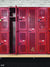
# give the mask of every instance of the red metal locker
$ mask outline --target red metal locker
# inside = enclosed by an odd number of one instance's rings
[[[38,10],[38,19],[40,20],[38,20],[39,22],[42,18],[43,20],[46,19],[46,8],[44,7],[39,7]]]
[[[19,16],[18,14],[19,20],[27,20],[27,8],[23,7],[19,7],[18,10],[18,12]]]
[[[31,54],[36,53],[36,44],[37,46],[36,41],[36,32],[30,31],[28,33],[28,53],[33,53]]]
[[[36,44],[37,46],[36,41],[36,29],[37,31],[36,26],[37,26],[36,19],[36,8],[35,7],[33,8],[28,8],[28,53],[36,53]]]
[[[47,42],[48,40],[47,44],[48,42],[48,52],[50,55],[50,8],[48,8],[48,37]]]
[[[37,23],[36,22],[36,8],[28,8],[28,30],[35,31],[36,31],[36,27]]]
[[[8,54],[9,52],[9,30],[10,32],[9,27],[9,8],[8,8],[2,7],[4,8],[0,8],[0,54]]]
[[[50,55],[50,30],[48,33],[48,52]]]
[[[38,53],[41,53],[39,54],[44,53],[45,55],[46,51],[46,45],[47,47],[46,42],[47,44],[46,39],[46,32],[41,32],[43,31],[39,32],[38,33]]]
[[[18,53],[22,54],[26,54],[27,52],[27,31],[19,31],[17,37],[18,35],[17,39],[18,37]]]
[[[18,29],[19,30],[27,30],[27,21],[20,20],[19,22],[18,20],[18,26],[19,24]]]
[[[41,31],[45,31],[47,28],[47,21],[46,20],[42,20],[38,22],[38,30]]]
[[[22,7],[20,8],[19,6],[18,11],[18,30],[27,30],[27,8]]]
[[[38,30],[42,31],[40,30],[45,31],[47,28],[47,8],[41,8],[43,7],[37,9],[38,11],[37,22],[38,20],[38,27],[37,25],[38,29]]]
[[[0,25],[1,23],[0,30],[3,31],[9,31],[9,9],[7,8],[0,8]]]
[[[9,52],[9,33],[7,32],[0,32],[0,53],[3,54],[8,54]]]

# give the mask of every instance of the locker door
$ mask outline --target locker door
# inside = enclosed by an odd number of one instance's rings
[[[19,20],[27,20],[27,8],[23,7],[19,8],[21,7],[18,8],[18,12],[19,16],[18,14]]]
[[[46,21],[47,17],[47,8],[38,8],[38,30],[42,30],[42,31],[47,29],[47,19]]]
[[[27,53],[27,32],[23,31],[19,31],[21,32],[18,32],[18,53],[22,53],[20,54],[25,53],[23,54]]]
[[[28,8],[28,30],[35,31],[36,29],[36,23],[37,25],[36,20],[36,8]]]
[[[50,55],[50,30],[48,33],[48,52]]]
[[[50,31],[50,8],[48,8],[48,28]]]
[[[43,7],[39,8],[38,9],[38,16],[39,20],[44,19],[46,19],[46,8],[41,8]]]
[[[36,53],[36,32],[30,31],[28,33],[28,53]]]
[[[9,31],[9,9],[7,8],[0,8],[1,16],[0,20],[1,22],[1,31]]]
[[[0,39],[1,43],[0,41],[1,46],[0,53],[3,54],[8,54],[9,52],[9,34],[6,32],[1,32],[0,36],[1,34],[1,41]]]
[[[46,53],[46,32],[39,32],[38,35],[38,53]]]
[[[48,52],[50,55],[50,8],[48,8],[48,40],[47,38],[48,42],[47,41],[48,44]]]
[[[27,30],[27,8],[21,7],[23,8],[18,8],[18,30]]]
[[[38,22],[38,29],[39,31],[43,31],[47,29],[47,21],[46,20],[42,20]]]
[[[19,30],[27,30],[27,21],[23,21],[21,20],[19,21],[18,22],[18,26],[19,24],[18,29]]]

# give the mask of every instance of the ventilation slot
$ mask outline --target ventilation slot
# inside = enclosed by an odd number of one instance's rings
[[[2,16],[7,16],[7,10],[2,10]]]
[[[20,9],[20,15],[21,17],[25,17],[26,15],[26,9]]]
[[[30,33],[30,47],[31,51],[35,51],[35,33]]]
[[[41,45],[39,46],[40,48],[40,52],[45,52],[45,45]]]
[[[20,40],[25,40],[26,38],[26,34],[24,33],[20,33]]]
[[[45,10],[44,9],[40,9],[39,12],[39,16],[42,17],[40,16],[45,16]]]
[[[2,22],[1,24],[2,28],[7,28],[8,27],[8,23],[6,22]]]
[[[21,53],[22,52],[26,52],[26,48],[25,45],[21,45],[20,48]]]
[[[24,22],[20,22],[20,28],[26,28],[26,23]]]
[[[45,33],[40,33],[39,36],[40,41],[41,40],[45,40]]]
[[[7,33],[2,33],[1,36],[2,41],[3,40],[7,40]]]
[[[7,52],[7,47],[8,46],[4,45],[2,47],[2,52]]]
[[[46,28],[45,27],[45,22],[40,22],[39,28],[42,29]]]
[[[30,29],[31,28],[35,28],[35,9],[33,10],[29,10],[30,15],[29,18],[30,19],[29,24]]]

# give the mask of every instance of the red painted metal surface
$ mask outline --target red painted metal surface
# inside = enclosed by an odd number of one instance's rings
[[[22,54],[22,53],[26,54],[27,52],[27,31],[21,31],[16,33],[19,33],[17,34],[18,42],[18,53]]]
[[[36,29],[37,31],[36,26],[37,26],[36,21],[36,8],[28,8],[28,53],[36,53],[36,44],[37,46],[36,41]]]
[[[43,31],[39,32],[38,33],[38,53],[46,53],[46,45],[47,47],[46,40],[46,32],[41,32]]]
[[[49,9],[45,7],[29,7],[31,8],[27,7],[17,7],[19,8],[15,10],[19,12],[17,12],[16,11],[16,38],[17,44],[16,42],[17,48],[17,50],[16,50],[18,54],[27,54],[25,53],[32,54],[36,54],[34,53],[43,54],[50,53],[50,40],[49,42],[50,36],[50,21],[49,23],[50,19],[50,15],[49,17],[50,13],[50,9]],[[17,15],[18,16],[18,20],[17,17]],[[18,15],[17,14],[18,13]]]
[[[9,52],[9,30],[10,32],[9,27],[9,8],[6,8],[2,7],[4,8],[0,8],[0,54],[8,54]]]
[[[48,44],[48,52],[50,55],[50,8],[48,8],[48,40],[47,38]]]
[[[27,8],[22,8],[24,7],[18,9],[18,30],[27,30]]]

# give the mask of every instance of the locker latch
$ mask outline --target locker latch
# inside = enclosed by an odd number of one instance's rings
[[[23,19],[18,19],[21,20]]]
[[[38,21],[39,23],[41,19],[38,19]]]

